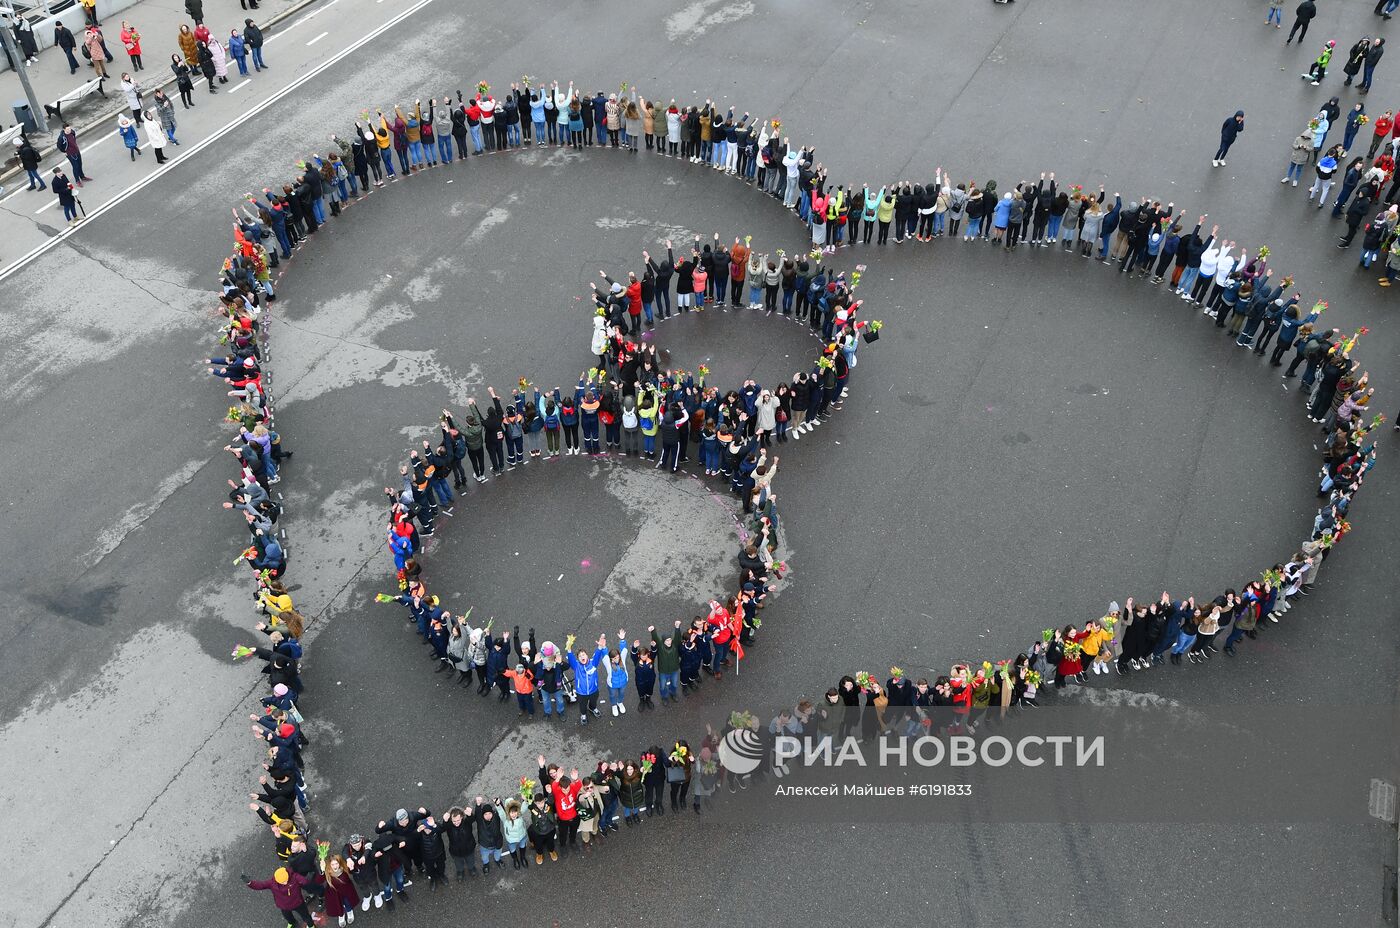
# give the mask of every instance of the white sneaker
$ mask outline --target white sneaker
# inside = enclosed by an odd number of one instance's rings
[[[338,916],[338,924],[339,928],[345,928],[346,924],[346,919],[344,915]]]
[[[346,920],[347,924],[353,924],[355,917],[355,913],[353,907],[352,907],[346,911]]]
[[[617,707],[620,714],[626,714],[626,709],[625,704],[621,704]]]
[[[378,909],[383,907],[384,901],[382,894],[383,893],[379,893],[374,896],[374,907]]]
[[[619,706],[615,704],[611,708],[611,714],[616,718],[619,714]]]
[[[1293,187],[1297,187],[1298,185],[1298,181],[1296,180],[1291,181]]]
[[[362,911],[368,911],[372,903],[373,899],[369,896],[363,897],[361,908]]]

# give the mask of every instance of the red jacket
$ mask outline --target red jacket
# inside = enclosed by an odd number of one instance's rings
[[[1394,120],[1385,116],[1381,116],[1376,119],[1374,126],[1374,134],[1382,138],[1392,130]]]
[[[301,887],[306,885],[309,881],[300,874],[289,871],[289,882],[282,885],[271,879],[250,881],[247,885],[251,890],[270,890],[273,895],[275,904],[279,910],[290,911],[299,908],[304,902]]]
[[[626,291],[626,295],[629,301],[628,310],[629,314],[633,316],[637,316],[641,314],[641,283],[637,280],[632,280],[627,287]]]
[[[557,781],[549,783],[549,789],[553,797],[556,813],[560,821],[572,821],[578,817],[577,798],[582,786],[582,781],[578,780],[570,783],[567,788],[561,787]]]

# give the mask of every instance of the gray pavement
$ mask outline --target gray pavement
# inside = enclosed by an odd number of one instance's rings
[[[685,229],[799,244],[803,232],[767,201],[690,164],[592,152],[489,157],[401,182],[357,205],[292,261],[272,328],[280,424],[299,453],[285,481],[299,598],[318,619],[307,669],[316,819],[334,831],[363,827],[406,800],[444,805],[462,790],[499,784],[538,750],[583,760],[717,721],[731,706],[814,692],[854,665],[942,668],[954,658],[1009,653],[1049,622],[1093,615],[1109,598],[1238,583],[1288,550],[1310,518],[1312,453],[1294,394],[1180,304],[1100,267],[1052,253],[1008,255],[951,242],[836,257],[870,264],[862,294],[891,330],[862,353],[851,401],[836,421],[785,450],[779,488],[795,572],[743,674],[674,713],[577,730],[516,729],[514,712],[442,689],[397,616],[369,603],[387,575],[376,490],[437,409],[525,374],[565,381],[586,363],[584,289],[597,270],[632,267],[640,249]],[[212,340],[208,288],[228,242],[221,215],[236,194],[263,186],[361,108],[527,73],[611,87],[626,79],[652,96],[729,96],[813,142],[838,181],[931,176],[934,165],[1005,181],[1047,169],[1076,182],[1165,194],[1251,247],[1266,242],[1308,296],[1330,298],[1336,326],[1371,325],[1361,350],[1385,412],[1394,401],[1396,336],[1373,280],[1333,246],[1333,225],[1277,182],[1292,134],[1330,89],[1297,86],[1302,59],[1248,11],[1195,2],[1140,10],[1088,1],[969,7],[956,25],[931,22],[922,11],[828,4],[802,11],[740,2],[641,12],[626,6],[465,10],[435,2],[114,205],[5,280],[11,401],[0,427],[0,470],[7,475],[4,644],[3,817],[77,812],[83,830],[25,829],[45,866],[0,924],[265,923],[271,907],[235,882],[268,866],[267,840],[238,798],[252,781],[256,749],[242,722],[258,680],[226,657],[253,619],[235,556],[238,526],[216,507],[224,477],[219,392],[193,362]],[[1134,924],[1377,923],[1390,831],[1321,825],[928,825],[684,829],[668,817],[556,875],[534,872],[418,906],[427,924],[460,919],[462,902],[507,922],[540,920],[538,885],[567,886],[560,924],[626,924],[654,918],[655,901],[618,886],[667,887],[667,905],[782,924],[862,916],[1008,923],[1075,917]],[[694,600],[692,589],[658,598],[634,569],[648,531],[697,519],[695,558],[734,543],[713,507],[634,468],[575,460],[479,488],[430,556],[433,581],[489,613],[545,628],[629,629]],[[1098,685],[1113,700],[1137,692],[1247,715],[1249,703],[1332,703],[1346,687],[1314,687],[1319,645],[1365,655],[1383,680],[1396,671],[1383,572],[1397,553],[1384,525],[1396,506],[1386,451],[1355,512],[1356,529],[1303,614],[1235,662]],[[808,343],[777,320],[749,320],[751,335],[706,317],[665,324],[657,338],[686,358],[721,349],[734,369],[781,377]],[[392,15],[366,1],[340,0],[336,49]],[[1225,170],[1209,167],[1219,120],[1242,105],[1250,121]],[[1361,4],[1330,13],[1338,41],[1376,26]],[[1395,87],[1384,64],[1368,104]],[[627,48],[626,74],[596,51]],[[567,41],[540,22],[572,21]]]

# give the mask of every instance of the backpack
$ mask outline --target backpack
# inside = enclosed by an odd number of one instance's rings
[[[55,144],[58,150],[65,153],[68,151],[69,144],[65,133],[60,133],[57,137]]]

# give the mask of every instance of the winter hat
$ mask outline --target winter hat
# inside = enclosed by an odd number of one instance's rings
[[[284,696],[288,693],[288,689],[286,685],[280,683],[274,686],[273,691],[274,696],[280,697]]]
[[[23,140],[19,138],[13,139],[13,146],[17,148],[22,146]]]
[[[553,642],[547,641],[541,646],[541,654],[546,657],[553,657],[556,653],[556,647]]]
[[[518,663],[515,667],[515,673],[519,674],[523,674],[525,671],[525,665],[522,663]]]
[[[118,125],[123,128],[129,127],[132,124],[130,118],[125,115],[121,115],[118,120]]]
[[[290,876],[289,871],[283,867],[279,867],[274,873],[274,880],[281,885],[285,885],[289,882]]]
[[[1119,605],[1116,601],[1111,601],[1108,610],[1109,614],[1116,614],[1121,611]]]
[[[615,282],[611,285],[610,292],[614,294],[618,294],[623,292],[623,286],[619,283]]]
[[[400,822],[408,822],[408,813],[405,809],[401,808],[395,812],[395,819]]]
[[[285,739],[292,737],[295,733],[295,729],[293,725],[289,723],[282,723],[278,729],[278,736]]]
[[[1245,114],[1243,110],[1237,110],[1235,114],[1236,117],[1243,117]]]

